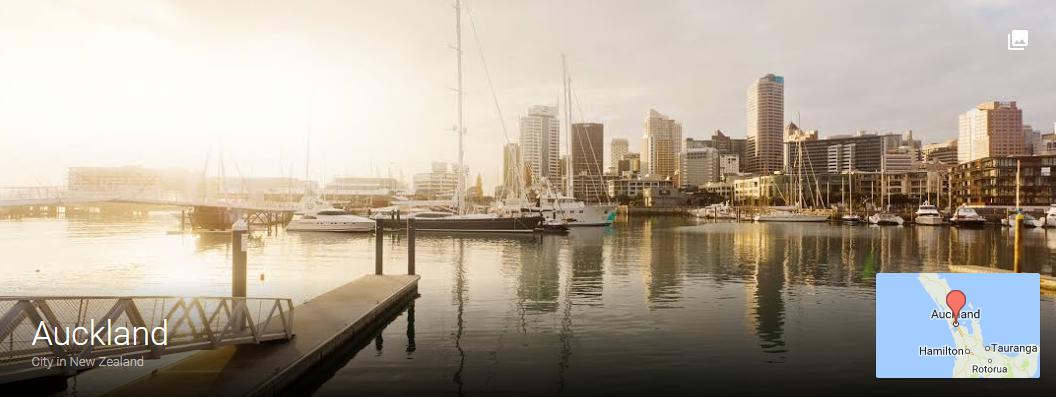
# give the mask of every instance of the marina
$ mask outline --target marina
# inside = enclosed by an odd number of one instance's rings
[[[981,229],[921,227],[884,228],[823,223],[795,224],[695,220],[687,217],[622,217],[610,228],[576,228],[567,235],[528,235],[420,234],[416,236],[417,300],[390,323],[338,357],[331,375],[310,376],[296,387],[324,395],[340,389],[394,396],[418,391],[559,393],[593,392],[599,394],[621,390],[674,390],[679,380],[705,371],[729,382],[712,382],[715,390],[736,390],[742,375],[703,357],[725,357],[739,368],[772,375],[776,382],[798,389],[789,368],[808,369],[825,391],[858,386],[900,391],[901,386],[875,381],[869,372],[872,359],[870,344],[875,273],[880,272],[1013,271],[1012,230],[992,225]],[[4,263],[1,281],[13,295],[86,294],[104,289],[118,295],[222,295],[230,291],[230,236],[216,233],[166,233],[179,227],[168,213],[128,219],[42,218],[0,222],[0,249],[26,254]],[[248,296],[290,296],[299,320],[313,301],[375,269],[375,241],[371,234],[257,232],[248,240]],[[1056,229],[1036,228],[1022,233],[1022,271],[1056,276]],[[72,395],[80,388],[115,390],[136,380],[92,370],[70,379],[68,388],[56,395]],[[408,254],[405,233],[386,233],[382,239],[386,274],[404,272]],[[1056,300],[1045,294],[1042,299],[1042,343],[1054,343]],[[837,352],[855,366],[837,368],[824,365]],[[605,362],[637,363],[603,372],[592,370]],[[159,370],[168,380],[180,372],[178,366]],[[414,376],[421,381],[402,384],[391,380]],[[342,323],[357,318],[352,314],[333,317]],[[624,381],[610,383],[611,370]],[[659,377],[660,387],[641,376]],[[1014,384],[1001,384],[1002,390],[1015,390]],[[309,330],[295,323],[297,335]]]

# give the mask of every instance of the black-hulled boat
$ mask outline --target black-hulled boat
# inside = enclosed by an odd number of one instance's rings
[[[379,213],[372,217],[376,222],[380,222],[385,229],[401,229],[406,227],[408,219],[413,219],[416,231],[454,232],[522,233],[532,233],[543,224],[543,216],[536,214],[530,214],[514,216],[501,216],[493,214],[475,214],[459,215],[451,213],[434,211],[412,213],[404,216],[389,213]]]

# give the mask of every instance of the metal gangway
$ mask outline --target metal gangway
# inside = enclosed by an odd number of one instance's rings
[[[194,350],[215,348],[226,345],[256,343],[278,340],[287,340],[293,337],[293,307],[289,298],[198,297],[148,296],[113,297],[0,297],[0,384],[45,376],[70,376],[102,364],[104,359],[154,359],[164,355]],[[38,333],[42,323],[55,341],[84,341],[85,337],[109,324],[129,330],[141,327],[151,330],[164,329],[168,339],[164,345],[153,343],[150,337],[127,344],[52,344],[41,340]]]

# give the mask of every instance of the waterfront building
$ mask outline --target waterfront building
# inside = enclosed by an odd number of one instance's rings
[[[645,176],[640,178],[620,178],[608,181],[608,192],[610,196],[615,198],[620,197],[633,198],[641,196],[643,190],[648,188],[663,189],[675,189],[674,181],[664,178],[653,176]]]
[[[719,180],[722,175],[720,172],[720,155],[717,149],[710,147],[696,148],[688,148],[683,151],[680,162],[679,179],[680,187],[684,189],[699,186],[709,182],[714,182]]]
[[[1014,207],[1016,202],[1017,170],[1017,162],[1020,169],[1020,203],[1023,208],[1042,208],[1056,202],[1056,154],[1042,156],[1008,156],[986,157],[959,164],[951,168],[954,204],[960,204]]]
[[[745,152],[745,171],[761,175],[766,175],[782,169],[784,113],[784,77],[771,74],[767,74],[753,83],[749,88],[747,94],[747,138]]]
[[[527,115],[519,118],[520,144],[523,166],[527,168],[534,181],[540,181],[546,178],[553,187],[561,187],[560,157],[559,122],[557,118],[557,106],[537,106],[529,107]]]
[[[922,146],[922,157],[925,162],[937,162],[949,165],[954,165],[958,163],[957,152],[958,143],[956,139],[952,139],[941,143],[933,143]]]
[[[1035,151],[1034,155],[1044,156],[1045,155],[1056,155],[1056,133],[1051,133],[1049,134],[1042,134],[1040,138],[1039,144],[1034,147]]]
[[[640,153],[628,153],[623,155],[617,164],[616,175],[624,177],[637,177],[640,173],[641,170]]]
[[[611,140],[610,147],[610,166],[613,172],[618,172],[618,162],[623,159],[623,156],[629,153],[629,140],[622,138],[615,138]]]
[[[739,156],[735,154],[720,154],[719,159],[719,177],[724,178],[734,175],[739,175],[740,173]]]
[[[578,200],[588,202],[602,202],[607,201],[606,188],[602,181],[604,158],[604,126],[599,123],[573,123],[572,127],[571,146],[571,163],[573,179],[573,196]]]
[[[641,165],[645,174],[661,177],[673,178],[678,170],[678,158],[682,143],[682,127],[680,123],[650,108],[644,126],[645,132],[643,139]]]
[[[802,161],[803,174],[818,175],[826,173],[835,174],[852,171],[858,171],[877,172],[883,169],[884,154],[891,148],[897,148],[902,136],[895,134],[878,135],[860,131],[852,135],[837,135],[830,138],[786,143],[785,162],[791,166],[797,161]],[[799,151],[803,152],[801,158]]]
[[[648,187],[641,190],[642,197],[642,201],[645,207],[662,208],[678,207],[684,205],[686,196],[678,189],[665,187]]]
[[[959,116],[958,159],[958,164],[988,157],[1026,155],[1025,140],[1023,132],[1022,110],[1018,108],[1015,101],[1005,102],[992,101],[983,103]]]
[[[193,196],[200,196],[200,178],[195,178],[184,169],[152,169],[139,166],[118,166],[114,167],[71,167],[67,169],[67,188],[73,196],[96,196],[172,200]],[[196,190],[199,194],[195,195]]]
[[[912,170],[916,161],[917,152],[906,146],[896,148],[887,150],[882,158],[882,172],[895,173],[908,172]]]
[[[396,195],[400,194],[404,188],[400,182],[393,178],[367,177],[335,177],[321,190],[322,198],[330,202],[346,204],[352,206],[386,206],[385,202],[390,200]]]
[[[518,143],[509,143],[504,146],[503,153],[503,178],[502,189],[497,191],[496,197],[501,198],[506,198],[506,196],[519,197],[523,194],[522,186],[528,181],[523,180],[522,165],[522,152]]]
[[[746,205],[785,205],[789,204],[789,179],[787,175],[777,174],[744,178],[733,181],[734,196],[737,204]]]
[[[415,194],[420,197],[425,197],[439,199],[446,199],[453,198],[455,192],[458,188],[458,168],[457,164],[450,164],[442,162],[434,162],[431,167],[431,171],[426,173],[418,173],[413,176],[413,183]]]

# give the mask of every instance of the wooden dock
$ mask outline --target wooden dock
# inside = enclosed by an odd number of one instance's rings
[[[958,273],[1014,273],[1012,270],[979,266],[963,265],[951,265],[949,268],[951,272]],[[1042,274],[1040,277],[1040,289],[1056,293],[1056,277]]]
[[[310,370],[330,359],[332,354],[347,343],[359,337],[376,322],[401,310],[417,297],[418,275],[366,275],[298,306],[294,320],[295,337],[289,342],[241,345],[199,352],[176,363],[133,381],[108,393],[113,396],[134,396],[155,395],[162,390],[183,395],[206,396],[276,396]]]

